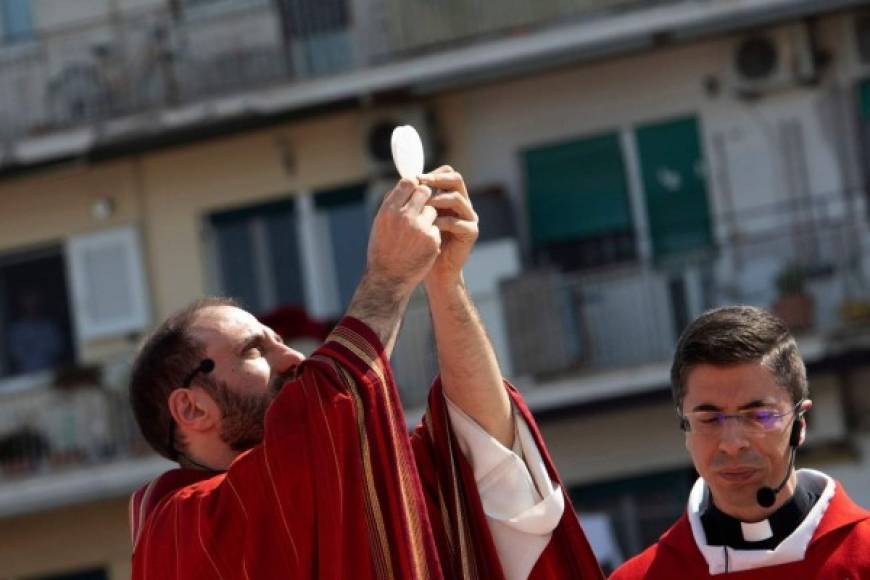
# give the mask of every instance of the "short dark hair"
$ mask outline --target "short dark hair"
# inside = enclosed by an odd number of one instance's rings
[[[683,332],[678,342],[671,369],[671,385],[675,403],[681,410],[686,388],[686,380],[691,370],[700,363],[724,366],[759,361],[773,373],[777,383],[788,391],[795,405],[809,396],[805,366],[794,338],[783,321],[766,310],[751,306],[731,306],[711,310],[696,318]]]
[[[132,365],[129,388],[130,401],[135,418],[146,441],[161,455],[171,460],[176,460],[179,454],[170,438],[170,427],[172,420],[168,405],[168,399],[171,392],[182,385],[186,377],[198,366],[205,355],[205,345],[191,336],[190,329],[198,313],[205,308],[220,306],[239,306],[235,300],[221,297],[209,297],[197,300],[171,315],[145,339]]]

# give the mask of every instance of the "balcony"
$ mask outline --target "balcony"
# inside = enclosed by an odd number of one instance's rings
[[[541,27],[568,22],[582,18],[591,18],[621,10],[642,8],[667,3],[668,0],[542,0],[535,2],[512,0],[497,2],[483,2],[464,0],[450,0],[434,3],[427,0],[385,0],[389,44],[387,48],[388,54],[401,54],[440,49],[454,45],[504,35],[522,35]]]
[[[870,334],[870,238],[864,218],[863,191],[821,198],[798,206],[775,205],[732,216],[717,216],[719,246],[677,262],[632,264],[588,272],[564,272],[542,269],[493,278],[490,291],[474,291],[475,300],[496,347],[505,374],[519,383],[534,407],[537,395],[557,386],[571,398],[595,392],[598,400],[620,395],[638,376],[647,387],[660,389],[667,383],[667,368],[679,332],[696,314],[718,305],[741,303],[777,308],[792,323],[805,358],[811,363]],[[46,372],[34,386],[6,382],[0,393],[0,515],[111,493],[121,494],[170,465],[154,456],[139,434],[127,400],[124,360],[102,370],[58,375]],[[438,364],[424,295],[418,294],[409,307],[392,362],[409,418],[422,407]],[[803,291],[805,299],[790,307],[779,302],[782,291]]]
[[[6,156],[19,162],[31,163],[35,153],[21,153],[11,146],[25,138],[36,138],[87,127],[95,132],[73,142],[108,142],[185,127],[200,117],[184,107],[204,103],[210,117],[254,116],[363,97],[373,93],[407,87],[409,83],[435,84],[539,64],[543,66],[653,46],[655,37],[677,30],[715,30],[771,18],[760,2],[746,7],[708,0],[558,0],[498,2],[409,0],[175,0],[157,8],[132,8],[39,28],[0,48],[0,139],[11,149]],[[798,17],[805,13],[857,3],[853,0],[796,1],[780,3],[777,18]],[[219,102],[222,97],[263,94],[263,102]],[[297,95],[263,93],[278,88],[300,88]],[[329,78],[334,84],[313,86],[306,81]],[[173,112],[158,123],[149,114]],[[109,121],[127,120],[109,127]]]
[[[108,495],[122,495],[165,467],[165,462],[156,458],[139,433],[124,388],[106,385],[93,368],[75,372],[47,373],[26,378],[39,380],[18,389],[13,381],[5,381],[0,394],[0,517],[82,500],[95,499]]]
[[[693,318],[711,307],[746,303],[772,309],[790,325],[808,362],[816,360],[870,331],[870,243],[860,208],[849,209],[850,202],[837,194],[799,207],[783,204],[760,208],[723,220],[724,243],[699,254],[666,263],[636,263],[588,272],[562,272],[550,269],[528,270],[514,277],[501,279],[495,292],[474,295],[507,375],[518,381],[534,401],[534,391],[558,385],[567,395],[583,397],[594,389],[598,398],[615,397],[634,380],[649,383],[644,386],[659,388],[669,382],[667,371],[679,333]],[[429,374],[437,369],[431,330],[425,318],[426,304],[422,301],[410,308],[394,359],[396,374],[406,405],[415,409],[424,406]]]
[[[287,76],[286,63],[281,50],[280,32],[270,6],[264,2],[244,2],[218,14],[201,14],[177,19],[167,10],[135,10],[45,30],[31,40],[8,46],[0,52],[0,125],[5,139],[26,135],[37,135],[159,108],[164,108],[279,81]]]
[[[181,2],[182,9],[134,9],[39,31],[34,37],[0,48],[0,139],[36,135],[157,109],[170,108],[230,94],[339,73],[394,59],[406,53],[437,49],[451,42],[556,20],[560,17],[627,3],[623,0],[528,3],[515,1],[496,10],[485,3],[457,1],[444,8],[428,2],[360,1],[352,6],[346,2],[271,2],[267,0],[224,0],[220,2]],[[361,16],[351,19],[350,9],[357,9]]]

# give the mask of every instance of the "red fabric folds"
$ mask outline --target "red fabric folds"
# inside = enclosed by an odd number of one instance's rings
[[[175,469],[135,493],[131,501],[131,524],[134,539],[133,578],[155,580],[310,578],[337,579],[441,579],[440,565],[399,400],[382,347],[367,325],[348,317],[337,326],[326,343],[302,365],[297,379],[286,384],[267,412],[264,443],[236,458],[225,475]]]
[[[440,384],[435,382],[426,419],[411,438],[388,363],[375,334],[359,320],[345,318],[330,335],[326,343],[301,365],[296,379],[286,384],[267,412],[264,442],[239,456],[224,474],[182,469],[170,471],[136,492],[131,499],[131,528],[133,535],[133,580],[258,580],[280,578],[438,580],[442,578],[496,580],[504,577],[481,505],[471,469],[455,442]],[[603,577],[566,496],[566,512],[530,578],[534,579],[595,579]],[[533,419],[518,393],[508,385],[509,394],[530,427],[553,480],[559,480]]]
[[[446,578],[493,580],[503,579],[504,575],[494,546],[470,465],[460,450],[450,425],[446,404],[440,382],[436,381],[430,394],[427,412],[422,424],[414,431],[413,443],[422,480],[431,521],[444,569]],[[577,519],[569,498],[565,494],[565,512],[548,545],[530,575],[530,580],[559,579],[601,579],[603,575]],[[521,396],[511,385],[506,386],[517,409],[528,424],[544,460],[551,479],[561,484],[540,432]]]
[[[688,517],[685,513],[656,543],[618,568],[610,577],[615,580],[670,580],[674,578],[748,580],[861,580],[870,578],[870,513],[853,502],[846,494],[841,485],[837,483],[836,491],[809,545],[802,561],[713,576],[709,574],[709,568],[694,539]]]

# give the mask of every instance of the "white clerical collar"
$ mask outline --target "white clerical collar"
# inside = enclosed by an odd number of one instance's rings
[[[803,560],[808,546],[834,494],[836,486],[833,479],[818,471],[802,468],[801,475],[824,485],[824,490],[818,500],[796,530],[772,550],[747,550],[737,549],[726,546],[708,546],[701,519],[702,509],[709,496],[706,484],[702,478],[698,479],[691,490],[687,507],[687,513],[691,529],[695,542],[708,564],[710,574],[715,575],[789,563]],[[760,528],[751,532],[756,533],[764,530]],[[745,536],[747,528],[742,528]]]
[[[743,539],[748,542],[760,542],[773,537],[773,531],[768,518],[761,521],[748,523],[746,522],[741,522],[740,525]]]

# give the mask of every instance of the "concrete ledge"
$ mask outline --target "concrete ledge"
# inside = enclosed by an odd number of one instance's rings
[[[138,459],[131,459],[108,464],[78,469],[63,473],[54,472],[13,481],[0,483],[0,517],[8,517],[48,510],[68,505],[109,498],[126,496],[144,483],[176,465],[157,456]]]

